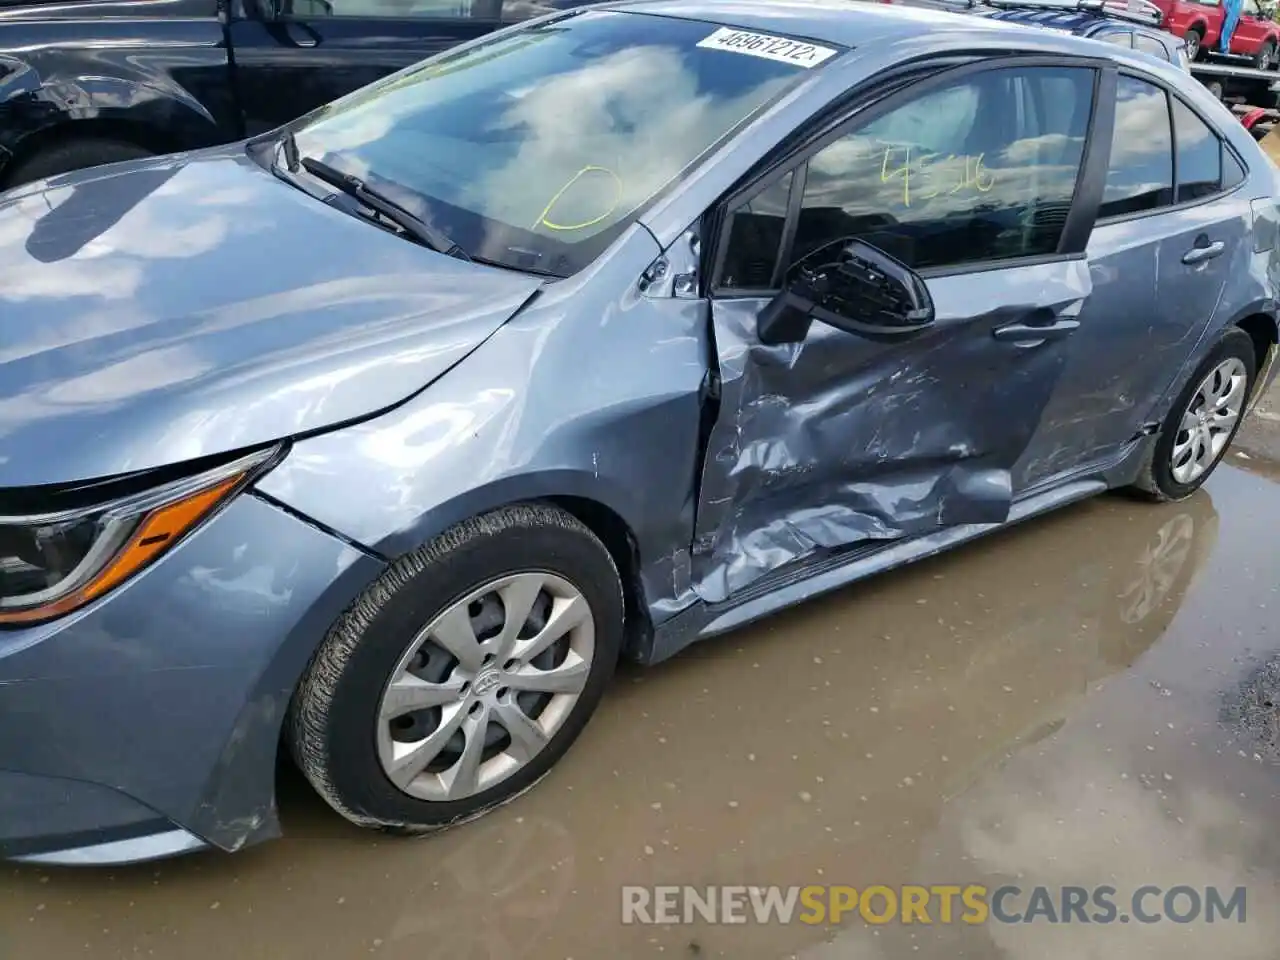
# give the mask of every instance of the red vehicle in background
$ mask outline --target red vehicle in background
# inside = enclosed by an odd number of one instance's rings
[[[1151,0],[1165,15],[1161,27],[1186,40],[1188,54],[1193,60],[1217,51],[1225,15],[1221,0]],[[1280,62],[1280,26],[1271,18],[1275,8],[1265,8],[1256,0],[1244,0],[1241,16],[1231,40],[1230,54],[1250,57],[1256,69],[1275,69]]]

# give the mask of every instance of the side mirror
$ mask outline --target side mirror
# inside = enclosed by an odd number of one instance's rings
[[[874,339],[892,339],[911,334],[932,324],[935,317],[934,304],[924,281],[910,268],[865,242],[853,241],[841,250],[838,261],[813,267],[802,267],[796,279],[772,300],[759,315],[757,329],[759,340],[768,345],[803,342],[814,319],[848,332]]]

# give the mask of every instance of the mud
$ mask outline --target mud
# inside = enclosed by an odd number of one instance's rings
[[[1275,958],[1280,940],[1280,779],[1272,707],[1280,693],[1280,550],[1280,487],[1270,475],[1230,467],[1185,504],[1159,507],[1106,496],[829,597],[733,636],[703,644],[653,671],[625,668],[592,724],[558,770],[522,799],[479,822],[416,841],[369,835],[344,824],[287,771],[281,789],[286,839],[229,856],[211,855],[113,871],[55,871],[7,867],[0,874],[0,944],[13,956],[309,959],[364,956],[461,960],[585,960],[639,957],[702,957],[876,960],[883,958]],[[625,925],[620,921],[623,884],[939,884],[1115,886],[1122,897],[1141,885],[1247,888],[1246,922],[870,925],[853,913],[839,924]]]

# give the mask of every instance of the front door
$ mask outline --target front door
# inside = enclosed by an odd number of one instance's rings
[[[258,0],[261,10],[233,20],[229,28],[235,60],[237,88],[245,118],[246,135],[253,135],[275,127],[442,50],[499,28],[502,0]]]
[[[1243,0],[1240,17],[1231,40],[1231,53],[1253,55],[1258,52],[1271,31],[1272,24],[1262,13],[1256,0]]]
[[[731,599],[767,574],[807,557],[962,524],[1003,522],[1012,506],[1012,469],[1039,426],[1090,292],[1087,266],[1080,257],[1059,253],[1090,124],[1094,71],[1081,66],[992,66],[934,77],[867,122],[855,120],[793,167],[730,200],[719,248],[711,308],[720,378],[719,414],[711,429],[700,492],[694,551],[695,590],[711,603]],[[865,241],[919,272],[935,304],[936,320],[910,335],[846,332],[815,321],[801,343],[767,346],[758,338],[758,316],[801,265],[823,262],[853,237]]]
[[[1210,322],[1233,263],[1247,251],[1247,214],[1224,214],[1220,197],[1243,179],[1243,172],[1231,153],[1200,117],[1176,96],[1171,101],[1164,89],[1138,76],[1118,77],[1115,131],[1099,217],[1088,246],[1092,296],[1081,318],[1087,332],[1071,344],[1066,371],[1016,475],[1016,490],[1053,480],[1057,475],[1116,457],[1158,414],[1158,407]]]

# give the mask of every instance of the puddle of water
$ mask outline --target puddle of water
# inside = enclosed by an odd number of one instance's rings
[[[281,791],[287,838],[234,856],[212,855],[110,872],[54,872],[12,867],[0,874],[0,936],[14,952],[54,956],[215,958],[440,957],[462,960],[678,956],[860,960],[911,955],[1050,959],[1087,956],[1274,957],[1280,937],[1277,765],[1262,754],[1250,723],[1222,723],[1224,704],[1241,703],[1278,652],[1280,487],[1262,477],[1224,467],[1206,491],[1184,504],[1158,507],[1108,496],[828,597],[741,633],[704,644],[651,672],[625,668],[590,726],[556,773],[515,804],[464,828],[417,841],[371,836],[346,826],[291,776]],[[1007,884],[1249,886],[1246,924],[868,926],[854,916],[842,926],[624,926],[620,921],[623,884]]]

